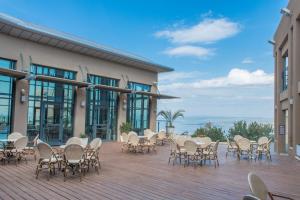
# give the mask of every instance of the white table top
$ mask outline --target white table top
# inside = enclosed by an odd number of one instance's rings
[[[138,136],[138,138],[143,139],[143,138],[147,138],[147,136]]]

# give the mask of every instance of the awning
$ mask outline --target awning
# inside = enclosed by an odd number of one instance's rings
[[[35,80],[42,81],[54,82],[57,83],[68,84],[80,87],[87,87],[92,84],[89,84],[91,83],[77,81],[75,80],[68,79],[55,77],[42,75],[36,75],[35,78]]]
[[[131,93],[132,91],[133,90],[122,88],[111,86],[104,85],[100,84],[97,84],[99,85],[94,85],[93,87],[98,89],[107,90],[119,92],[124,93]]]
[[[25,78],[27,74],[28,73],[12,69],[0,68],[0,75],[2,75],[12,77],[19,78],[17,79]]]
[[[178,97],[172,96],[163,94],[159,94],[150,92],[142,91],[135,91],[132,93],[146,95],[151,96],[158,99],[175,99],[180,97]]]

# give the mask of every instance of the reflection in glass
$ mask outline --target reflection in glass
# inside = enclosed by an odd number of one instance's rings
[[[90,138],[98,137],[104,140],[117,140],[117,110],[118,106],[117,104],[118,100],[118,96],[117,92],[112,91],[89,88],[87,90],[86,123],[86,134],[88,134]],[[90,83],[118,87],[119,81],[115,79],[100,76],[92,75],[88,75],[88,79]]]
[[[149,121],[150,115],[149,117],[150,109],[150,104],[149,97],[148,95],[134,94],[128,94],[127,107],[127,121],[130,122],[134,130],[135,131],[140,135],[142,135],[144,130],[145,129],[149,128]],[[133,82],[129,82],[128,85],[129,89],[131,89],[137,91],[143,91],[150,92],[151,90],[151,86],[149,85],[142,84]]]
[[[40,134],[40,138],[45,141],[53,145],[58,144],[64,143],[67,139],[73,136],[73,119],[74,97],[74,86],[65,84],[49,82],[31,80],[30,82],[28,116],[28,126],[27,130],[29,138],[34,138],[36,134]],[[42,66],[36,65],[31,65],[31,74],[52,76],[62,78],[75,80],[75,73],[65,70]]]
[[[8,137],[7,136],[11,131],[11,117],[13,100],[12,95],[13,85],[14,79],[10,77],[6,76],[0,75],[0,139],[4,139]],[[10,60],[2,59],[0,59],[0,68],[13,69],[15,68],[15,62]]]

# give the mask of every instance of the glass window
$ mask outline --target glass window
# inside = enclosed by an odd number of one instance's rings
[[[117,92],[106,90],[96,89],[90,88],[87,89],[86,124],[86,132],[89,136],[91,138],[99,137],[104,140],[117,140],[117,120],[118,96]],[[88,82],[95,84],[100,84],[110,86],[118,87],[119,83],[119,80],[100,76],[92,75],[88,75]]]
[[[150,104],[149,97],[148,95],[134,94],[128,94],[128,98],[127,103],[128,101],[127,110],[127,120],[132,126],[134,130],[135,131],[139,134],[143,134],[144,129],[145,129],[149,128],[150,118],[149,114],[150,112]],[[151,87],[150,85],[140,84],[142,83],[129,82],[128,84],[128,88],[137,91],[144,91],[149,92],[151,91]]]
[[[6,76],[0,75],[0,139],[4,139],[8,137],[7,136],[11,131],[11,122],[13,99],[13,88],[14,78],[13,78]],[[10,60],[0,58],[0,68],[13,69],[15,68],[15,62]]]
[[[288,64],[289,66],[288,61],[288,53],[286,53],[283,57],[283,64],[282,79],[282,91],[286,90],[288,87],[288,66],[289,68]]]
[[[30,139],[34,138],[38,134],[40,134],[41,139],[51,144],[58,144],[66,142],[67,139],[73,136],[73,120],[74,98],[74,86],[66,84],[31,80],[29,84],[29,91],[28,124],[27,132]],[[31,74],[39,74],[74,80],[76,76],[75,72],[38,65],[31,65]]]

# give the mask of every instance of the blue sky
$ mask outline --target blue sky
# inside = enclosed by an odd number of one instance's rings
[[[160,75],[160,92],[181,96],[180,100],[164,101],[159,102],[159,109],[186,109],[186,115],[195,116],[200,115],[217,116],[273,117],[273,67],[272,46],[265,42],[272,37],[280,20],[280,8],[285,7],[289,1],[285,0],[193,0],[186,1],[172,0],[135,0],[121,1],[101,0],[93,1],[79,0],[75,1],[67,0],[36,1],[32,0],[0,0],[0,12],[5,13],[30,22],[68,33],[105,45],[145,57],[155,62],[175,68],[175,72]]]

